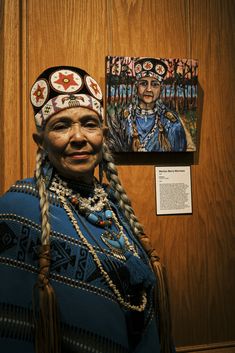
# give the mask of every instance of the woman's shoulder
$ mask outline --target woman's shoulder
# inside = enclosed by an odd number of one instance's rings
[[[10,214],[21,215],[23,216],[27,214],[32,214],[38,207],[38,193],[36,188],[36,184],[34,178],[29,178],[16,181],[2,197],[0,197],[0,214]]]
[[[32,195],[36,196],[37,194],[35,179],[33,178],[26,178],[24,179],[18,180],[13,184],[10,187],[2,196],[0,199],[0,200],[16,198],[20,197],[25,194]]]

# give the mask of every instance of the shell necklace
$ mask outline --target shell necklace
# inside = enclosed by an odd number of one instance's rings
[[[145,309],[147,302],[147,295],[145,291],[142,291],[142,293],[139,305],[134,305],[129,301],[124,299],[121,294],[119,290],[106,271],[103,266],[98,256],[93,247],[89,242],[82,232],[75,217],[72,209],[68,201],[72,202],[72,197],[74,197],[71,189],[69,189],[66,182],[60,179],[60,178],[57,174],[51,184],[50,190],[55,192],[59,198],[77,234],[92,255],[93,259],[100,271],[103,277],[111,290],[112,290],[116,297],[118,302],[126,309],[141,312]],[[79,204],[82,198],[83,205],[86,204],[86,207],[101,211],[101,203],[105,207],[108,203],[107,195],[102,186],[97,183],[94,190],[95,193],[97,188],[99,191],[99,197],[96,196],[96,200],[99,206],[95,207],[94,197],[86,202],[78,193],[74,196],[77,196]],[[133,246],[129,243],[128,239],[123,230],[123,227],[119,223],[116,217],[112,211],[115,222],[118,227],[125,244],[128,250],[128,254],[132,253],[132,257],[137,259],[138,255],[136,251]]]
[[[78,192],[75,194],[72,189],[68,187],[68,183],[60,178],[56,173],[50,186],[50,190],[60,194],[68,198],[71,202],[75,206],[79,205],[80,212],[89,210],[90,212],[95,211],[101,211],[108,202],[107,195],[101,185],[94,178],[94,183],[93,196],[86,197],[82,197]],[[84,184],[84,188],[86,188],[89,192],[92,189],[87,185]]]

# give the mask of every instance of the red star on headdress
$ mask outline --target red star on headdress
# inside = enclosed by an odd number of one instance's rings
[[[146,70],[151,69],[152,66],[150,62],[147,62],[145,65]]]
[[[98,86],[95,82],[91,81],[90,85],[91,89],[93,89],[96,95],[100,93],[99,87]]]
[[[164,69],[163,66],[159,65],[158,64],[157,71],[159,74],[163,74],[164,73]]]
[[[59,73],[59,79],[56,81],[53,82],[59,84],[63,86],[64,90],[67,90],[69,87],[74,85],[77,86],[77,83],[74,81],[73,74],[70,74],[66,75],[60,72]]]
[[[32,94],[36,97],[36,101],[37,103],[40,99],[44,99],[43,92],[45,89],[45,87],[40,87],[39,83],[34,93]]]

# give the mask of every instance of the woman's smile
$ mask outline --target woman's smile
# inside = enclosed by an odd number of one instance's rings
[[[88,157],[92,154],[88,152],[74,152],[72,153],[67,155],[69,158],[74,159],[85,159],[90,158]]]

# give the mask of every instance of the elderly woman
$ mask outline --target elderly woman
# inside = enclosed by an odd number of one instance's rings
[[[1,199],[0,206],[0,294],[0,351],[6,353],[60,353],[78,352],[83,353],[93,352],[100,353],[137,353],[172,352],[168,314],[168,304],[163,270],[156,255],[135,216],[129,200],[119,181],[113,159],[104,142],[105,130],[103,123],[102,92],[96,81],[84,71],[78,68],[65,66],[48,68],[38,77],[31,90],[31,101],[35,112],[36,132],[33,137],[38,146],[36,161],[36,169],[34,178],[17,181]],[[99,182],[94,175],[94,170],[99,165]],[[103,171],[109,184],[101,184]]]

